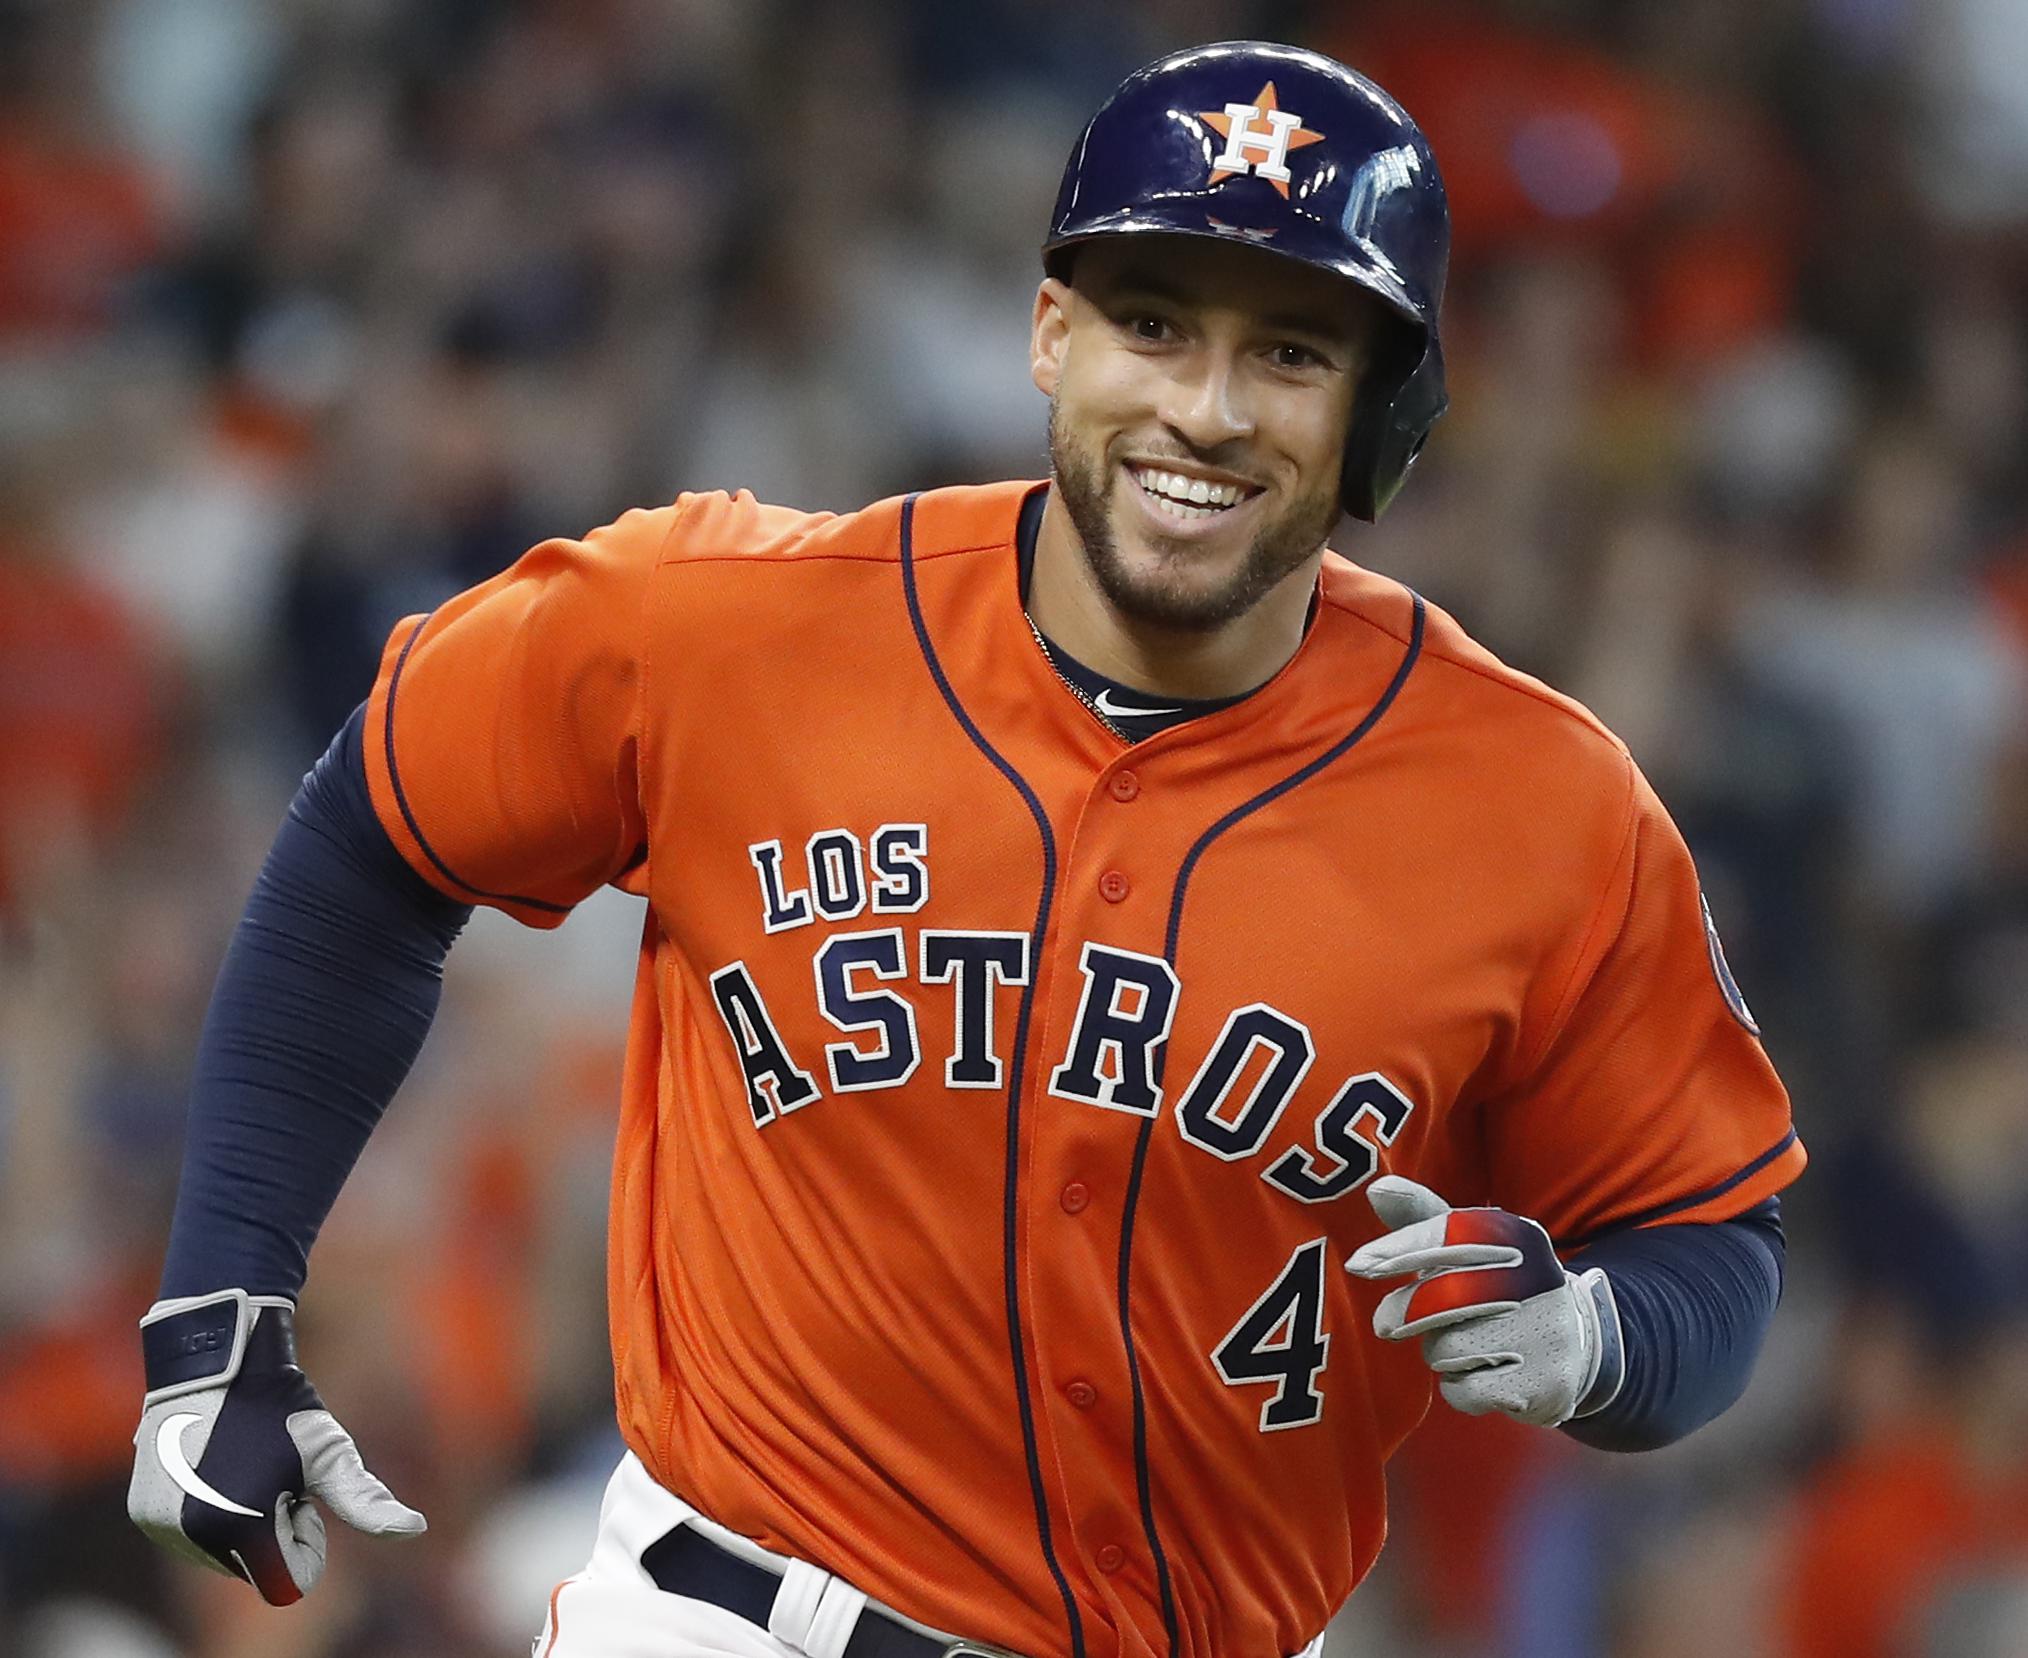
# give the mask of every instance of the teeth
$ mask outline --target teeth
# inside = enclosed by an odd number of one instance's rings
[[[1134,476],[1144,491],[1168,504],[1186,508],[1222,510],[1238,503],[1246,493],[1242,486],[1231,484],[1214,484],[1200,478],[1190,478],[1153,469],[1136,469]],[[1185,511],[1185,516],[1197,517],[1208,516],[1208,511]]]

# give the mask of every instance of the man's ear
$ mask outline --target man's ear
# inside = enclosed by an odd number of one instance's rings
[[[1060,380],[1063,358],[1068,346],[1070,308],[1075,302],[1070,286],[1055,278],[1045,278],[1038,287],[1032,320],[1031,345],[1031,379],[1046,396],[1054,397]]]

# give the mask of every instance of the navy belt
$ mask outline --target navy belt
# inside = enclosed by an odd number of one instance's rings
[[[681,1524],[641,1551],[641,1565],[656,1586],[666,1592],[715,1604],[766,1630],[783,1579],[780,1573],[730,1553],[693,1528]],[[863,1609],[844,1648],[843,1658],[1013,1658],[1000,1649],[964,1641],[947,1643],[914,1630],[869,1604]]]

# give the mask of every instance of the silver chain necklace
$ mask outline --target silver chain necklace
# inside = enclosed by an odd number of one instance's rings
[[[1087,710],[1095,720],[1109,732],[1123,742],[1131,744],[1135,740],[1100,709],[1096,703],[1075,680],[1065,673],[1050,644],[1032,618],[1023,613],[1038,649],[1060,681]]]

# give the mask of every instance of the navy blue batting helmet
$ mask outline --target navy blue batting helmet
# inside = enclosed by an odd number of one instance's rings
[[[1340,494],[1346,511],[1370,522],[1386,508],[1447,404],[1438,320],[1450,244],[1445,191],[1428,141],[1403,109],[1377,85],[1329,57],[1301,48],[1265,42],[1227,42],[1171,53],[1128,76],[1088,124],[1070,155],[1042,253],[1046,273],[1067,280],[1074,247],[1095,237],[1150,232],[1244,242],[1340,275],[1380,300],[1391,325],[1383,329],[1357,396],[1344,459]]]

